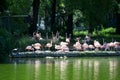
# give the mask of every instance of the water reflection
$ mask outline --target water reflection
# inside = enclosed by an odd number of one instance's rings
[[[119,63],[114,60],[111,61],[110,59],[109,64],[109,72],[110,80],[116,80],[113,78],[117,77],[116,74],[117,70],[116,72],[117,69],[118,64],[117,66],[117,64]]]
[[[117,59],[116,57],[106,58],[102,57],[102,58],[97,57],[95,58],[78,58],[60,59],[38,59],[34,58],[30,59],[13,59],[11,60],[11,64],[0,64],[0,72],[3,72],[1,73],[0,74],[0,80],[3,80],[4,77],[4,80],[119,80],[120,71],[119,67],[120,63],[119,64],[120,58],[118,57]],[[7,69],[7,73],[6,71]],[[4,75],[5,74],[7,75]]]

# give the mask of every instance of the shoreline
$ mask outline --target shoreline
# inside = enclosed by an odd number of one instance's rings
[[[15,58],[49,58],[47,57],[51,58],[54,57],[52,58],[56,57],[60,58],[58,57],[64,57],[62,58],[67,57],[108,57],[112,56],[110,57],[115,56],[120,56],[120,51],[75,51],[63,52],[49,51],[38,51],[32,52],[33,51],[29,52],[13,52],[10,56],[10,57]]]

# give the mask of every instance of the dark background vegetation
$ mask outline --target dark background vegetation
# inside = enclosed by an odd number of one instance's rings
[[[71,34],[73,39],[77,36],[86,36],[84,35],[89,34],[95,39],[100,39],[104,37],[108,40],[115,39],[119,41],[120,37],[120,1],[118,0],[0,0],[0,59],[4,58],[10,54],[12,49],[16,47],[21,46],[21,44],[28,45],[25,43],[30,43],[29,40],[29,36],[32,36],[33,32],[37,30],[37,26],[36,24],[40,22],[41,18],[45,21],[45,30],[41,30],[40,28],[40,32],[45,36],[45,33],[49,33],[54,32],[54,35],[58,30],[63,37],[65,34],[66,33]]]

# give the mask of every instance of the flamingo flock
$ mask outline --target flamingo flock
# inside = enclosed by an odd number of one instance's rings
[[[89,43],[91,40],[90,36],[88,36],[86,35],[82,43],[80,40],[81,40],[78,36],[75,40],[74,38],[75,42],[73,43],[71,43],[71,36],[70,34],[68,38],[67,33],[66,34],[65,41],[58,41],[60,42],[56,44],[55,41],[60,39],[58,39],[59,37],[58,33],[59,34],[58,32],[57,35],[54,35],[52,32],[52,37],[50,41],[51,42],[49,42],[44,45],[40,44],[39,42],[26,46],[25,50],[27,51],[31,51],[42,50],[42,48],[46,48],[43,50],[47,50],[51,51],[51,49],[59,52],[63,52],[74,51],[74,50],[79,51],[84,51],[88,50],[86,51],[90,50],[89,51],[93,50],[97,50],[110,51],[115,50],[113,51],[117,50],[115,51],[120,51],[120,42],[114,41],[113,43],[113,41],[108,43],[103,41],[103,44],[102,44],[98,41],[97,40],[93,40],[93,43],[91,44]],[[33,35],[33,37],[38,39],[40,40],[44,40],[41,35],[42,34],[38,34],[38,31],[37,33]]]

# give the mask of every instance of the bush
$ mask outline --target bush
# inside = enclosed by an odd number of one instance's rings
[[[74,30],[73,35],[76,36],[83,35],[87,35],[88,33],[88,31],[87,30],[83,31],[82,29],[82,31]]]
[[[30,45],[34,43],[34,41],[32,41],[32,39],[28,36],[25,35],[23,36],[17,40],[17,46],[16,47],[20,49],[24,50],[26,46]]]
[[[100,30],[99,33],[100,34],[105,34],[103,35],[107,34],[111,34],[115,33],[115,28],[111,27],[107,28],[102,28],[101,32]]]
[[[106,36],[106,37],[110,36],[115,33],[115,31],[116,29],[112,27],[107,28],[103,28],[102,26],[102,29],[98,31],[99,30],[94,30],[93,35],[94,36]]]

